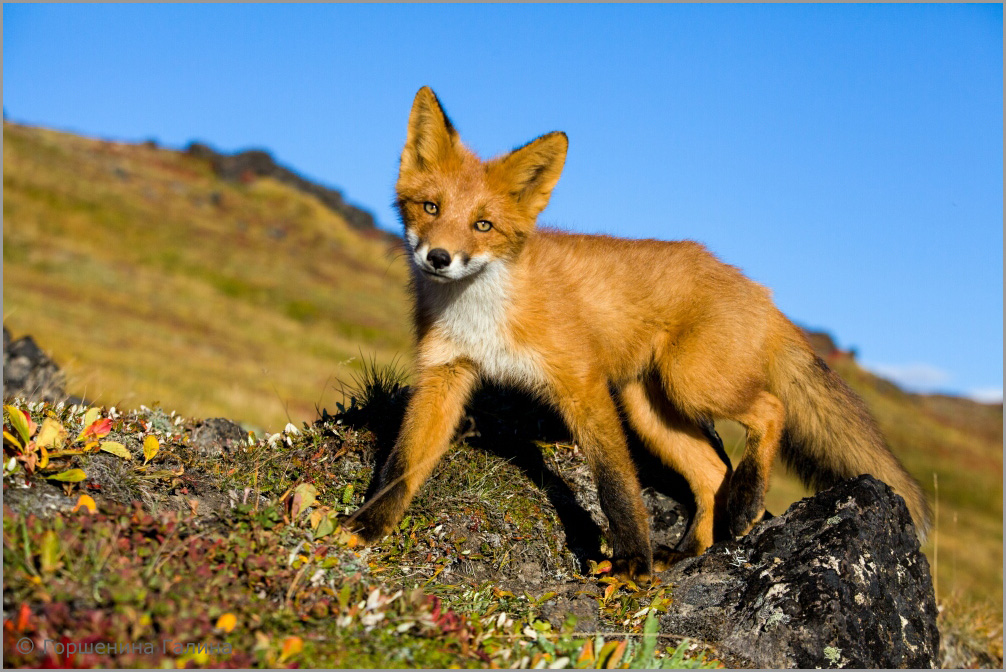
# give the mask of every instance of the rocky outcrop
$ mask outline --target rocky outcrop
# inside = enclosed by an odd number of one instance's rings
[[[58,366],[41,350],[30,334],[11,341],[10,331],[3,327],[3,376],[4,398],[21,397],[31,400],[56,402],[83,403],[83,399],[66,394],[64,377]]]
[[[217,175],[228,181],[240,181],[256,177],[269,177],[315,197],[324,205],[344,218],[350,226],[360,231],[373,232],[388,236],[392,235],[377,228],[373,215],[369,212],[346,202],[341,192],[318,184],[305,179],[293,171],[276,163],[272,156],[264,150],[248,150],[231,155],[220,153],[203,143],[193,142],[185,150],[190,155],[208,161]]]
[[[729,657],[761,667],[931,668],[937,665],[939,646],[936,605],[928,562],[919,547],[915,529],[903,500],[882,482],[864,474],[793,505],[787,513],[762,524],[740,540],[715,545],[701,556],[682,562],[665,575],[674,586],[674,602],[660,623],[664,632],[690,636],[714,643]]]
[[[192,446],[205,455],[217,455],[233,450],[246,444],[248,436],[247,432],[238,424],[225,418],[211,418],[199,422],[193,431],[191,437]]]

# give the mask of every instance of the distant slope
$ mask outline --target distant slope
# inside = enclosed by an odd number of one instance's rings
[[[16,338],[30,332],[68,374],[67,391],[107,404],[160,405],[190,416],[224,416],[274,431],[291,419],[296,423],[315,418],[315,403],[330,408],[342,398],[332,387],[337,377],[348,381],[362,354],[387,363],[398,354],[409,363],[407,270],[389,237],[323,194],[264,156],[224,157],[198,145],[185,152],[81,138],[74,135],[4,123],[4,322]],[[824,334],[813,334],[813,345],[869,404],[894,450],[935,502],[933,473],[939,482],[939,519],[926,551],[936,566],[940,598],[955,590],[1002,607],[1002,407],[950,397],[909,394],[860,368]],[[779,513],[806,491],[780,468],[769,496],[769,510]],[[722,435],[735,461],[744,448],[737,426],[722,425]]]
[[[4,321],[14,334],[34,333],[67,372],[69,390],[107,404],[162,404],[185,414],[224,415],[276,431],[290,418],[297,422],[313,418],[315,401],[332,406],[339,397],[330,389],[336,377],[349,378],[347,362],[363,352],[385,362],[409,348],[405,269],[386,234],[370,227],[354,227],[315,197],[268,177],[225,181],[216,175],[208,159],[150,146],[100,141],[57,132],[4,123],[4,218],[3,237]]]

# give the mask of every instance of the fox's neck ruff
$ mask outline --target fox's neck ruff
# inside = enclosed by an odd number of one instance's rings
[[[446,352],[437,352],[432,363],[446,363],[461,358],[470,360],[478,367],[483,377],[497,382],[513,384],[528,389],[535,389],[542,385],[544,379],[537,355],[514,343],[508,321],[508,312],[512,288],[511,270],[506,263],[497,261],[487,264],[483,270],[473,277],[447,284],[435,283],[424,278],[417,278],[420,305],[431,319],[432,327],[448,347]]]

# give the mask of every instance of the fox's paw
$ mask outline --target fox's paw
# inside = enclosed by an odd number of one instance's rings
[[[373,516],[367,514],[370,512],[365,508],[361,508],[351,514],[339,516],[338,521],[341,526],[359,536],[365,545],[370,545],[375,543],[387,535],[391,528],[391,525],[381,525],[373,520]]]
[[[692,552],[674,550],[666,546],[658,546],[653,553],[653,569],[657,572],[662,572],[668,570],[674,565],[683,560],[691,557],[695,557],[696,553]]]
[[[652,564],[650,559],[640,556],[625,558],[615,558],[611,560],[612,564],[612,568],[611,575],[623,580],[631,580],[636,583],[648,584],[650,582],[652,573]]]
[[[752,530],[757,523],[761,522],[765,514],[762,496],[752,497],[736,504],[732,502],[728,510],[730,534],[735,538],[743,536]]]

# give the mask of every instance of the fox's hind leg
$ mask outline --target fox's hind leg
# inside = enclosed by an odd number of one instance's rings
[[[648,514],[642,499],[640,486],[623,431],[617,408],[605,381],[566,381],[555,382],[555,397],[558,407],[586,458],[595,480],[602,509],[608,519],[613,550],[613,574],[647,582],[652,569],[652,552],[650,547]]]
[[[730,532],[736,537],[745,534],[763,518],[765,511],[764,500],[769,484],[770,473],[781,443],[785,419],[785,409],[780,399],[764,391],[757,394],[746,410],[735,417],[747,430],[747,440],[744,454],[735,471],[731,482],[728,504]]]
[[[661,570],[677,559],[701,554],[716,540],[718,530],[725,520],[727,494],[730,481],[730,465],[719,454],[701,427],[686,418],[669,403],[658,381],[651,379],[646,382],[633,380],[621,389],[620,398],[629,423],[647,446],[663,463],[683,476],[688,483],[695,497],[696,510],[690,528],[673,553],[664,548],[654,554],[655,569]]]

